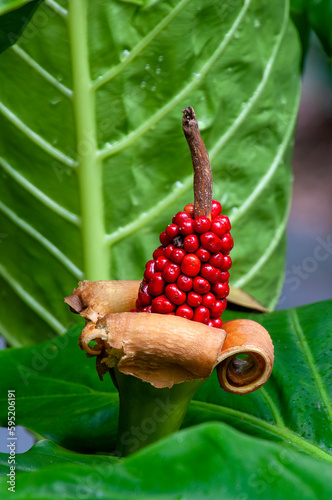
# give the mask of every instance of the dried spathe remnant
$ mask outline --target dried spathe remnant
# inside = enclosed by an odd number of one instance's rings
[[[226,322],[223,329],[218,329],[180,317],[150,313],[136,313],[128,312],[135,301],[139,282],[135,281],[103,281],[99,282],[84,282],[64,301],[70,305],[74,303],[77,295],[83,305],[80,314],[86,318],[90,317],[80,336],[79,345],[91,356],[97,356],[98,373],[104,373],[116,366],[120,372],[137,377],[159,388],[171,387],[175,384],[195,379],[203,379],[208,377],[216,365],[220,384],[225,391],[241,394],[251,392],[266,382],[272,370],[273,362],[273,346],[268,332],[256,322],[249,320],[235,320]],[[235,358],[242,353],[250,357],[246,359]],[[121,293],[125,299],[120,300]],[[96,345],[90,346],[94,340]]]
[[[111,367],[117,366],[120,372],[137,377],[159,388],[164,387],[172,387],[175,383],[206,378],[211,374],[218,360],[226,334],[223,330],[213,328],[181,318],[147,313],[136,314],[128,312],[124,313],[110,314],[99,320],[96,325],[88,323],[83,330],[80,336],[80,346],[90,354],[104,355],[102,362]],[[92,349],[89,344],[93,340],[99,341]]]

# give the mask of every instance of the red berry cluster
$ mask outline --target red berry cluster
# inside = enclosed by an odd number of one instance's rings
[[[221,204],[217,201],[212,202],[211,220],[207,217],[201,216],[194,219],[194,205],[190,203],[173,217],[172,222],[160,235],[161,245],[153,253],[153,260],[148,261],[145,268],[144,277],[140,287],[136,303],[137,311],[175,315],[206,324],[216,328],[222,328],[221,316],[226,307],[227,302],[226,298],[229,292],[229,270],[232,264],[229,253],[233,246],[233,240],[230,234],[231,225],[227,216],[221,215]]]

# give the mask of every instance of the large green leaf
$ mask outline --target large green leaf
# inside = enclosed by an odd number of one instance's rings
[[[7,49],[10,46],[17,42],[27,26],[31,18],[38,6],[40,6],[43,0],[0,0],[0,53]],[[25,35],[28,40],[34,33],[38,28],[38,27],[32,25],[29,30]]]
[[[332,0],[291,0],[290,3],[292,17],[301,37],[304,53],[305,53],[308,46],[308,37],[310,29],[314,31],[318,37],[327,55],[330,57],[332,56],[332,32],[331,28],[332,18]]]
[[[1,245],[0,277],[2,294],[0,331],[13,346],[44,340],[47,332],[64,334],[73,318],[61,302],[83,276],[89,279],[140,279],[147,259],[158,244],[158,233],[187,202],[192,201],[192,180],[190,154],[181,129],[181,110],[189,104],[194,106],[212,162],[215,183],[214,196],[221,201],[232,222],[235,244],[231,284],[244,289],[270,309],[276,302],[283,278],[285,231],[290,199],[290,161],[292,137],[299,101],[298,41],[289,19],[288,1],[244,0],[230,3],[217,0],[172,0],[168,2],[80,0],[46,0],[43,7],[46,18],[34,35],[5,51],[1,57],[0,125],[2,132],[0,159],[2,182],[0,187]],[[39,8],[31,22],[36,24]]]
[[[222,392],[213,374],[198,391],[187,412],[183,427],[192,427],[188,431],[168,438],[140,452],[101,476],[100,467],[92,464],[95,456],[87,457],[87,463],[91,460],[90,475],[98,477],[98,494],[105,498],[121,498],[120,490],[129,493],[122,498],[130,498],[129,492],[145,492],[141,498],[156,498],[157,494],[166,494],[165,498],[193,497],[195,490],[198,497],[216,498],[216,491],[234,500],[245,490],[251,499],[265,494],[265,498],[287,498],[286,492],[297,490],[298,498],[319,499],[332,488],[327,477],[331,470],[332,415],[331,410],[331,374],[328,355],[332,348],[332,300],[294,309],[250,316],[266,327],[272,336],[275,347],[275,365],[270,379],[264,387],[244,397]],[[0,424],[7,425],[6,395],[8,388],[16,390],[16,423],[23,426],[69,449],[91,453],[112,451],[114,447],[117,422],[117,395],[108,377],[100,383],[94,365],[94,359],[86,358],[76,345],[79,328],[75,327],[63,337],[48,341],[33,347],[10,349],[0,352],[1,407]],[[77,495],[82,484],[92,499],[89,475],[82,465],[76,467],[75,462],[82,463],[81,456],[72,455],[72,464],[67,464],[71,456],[52,445],[41,444],[31,450],[31,462],[37,472],[17,479],[17,491],[23,496],[29,490],[34,498],[54,498],[56,493],[66,498]],[[24,470],[29,461],[29,453],[18,461],[18,470]],[[178,469],[180,485],[165,480]],[[228,318],[239,317],[239,313],[227,311]],[[56,465],[51,469],[52,449]],[[33,484],[40,485],[34,496]],[[197,472],[196,462],[202,468],[201,474]],[[6,455],[0,462],[5,466]],[[279,477],[285,477],[282,486]]]
[[[83,465],[69,464],[56,465],[52,467],[42,462],[43,456],[39,457],[40,470],[36,472],[23,473],[16,478],[15,498],[52,499],[100,498],[116,500],[125,499],[162,499],[173,500],[190,498],[199,500],[223,498],[231,500],[254,499],[284,500],[290,498],[297,500],[318,500],[330,497],[332,493],[331,478],[332,465],[312,458],[300,455],[280,445],[246,436],[222,424],[213,423],[203,425],[181,432],[153,445],[118,464],[114,465],[91,456],[91,466]],[[0,483],[3,493],[3,499],[10,498],[13,493],[5,490],[7,478],[1,478]],[[31,451],[31,457],[37,458],[35,451]]]

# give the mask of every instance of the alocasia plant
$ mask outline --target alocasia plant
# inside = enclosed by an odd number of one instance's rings
[[[129,498],[154,498],[161,495],[168,498],[288,498],[326,498],[330,497],[331,443],[330,383],[326,354],[330,348],[332,311],[330,302],[252,317],[268,329],[275,343],[276,361],[272,377],[264,389],[240,398],[220,391],[213,376],[198,390],[184,421],[185,429],[121,461],[107,453],[114,449],[117,428],[118,396],[109,379],[101,383],[91,365],[77,347],[78,326],[67,331],[73,319],[61,299],[75,287],[79,279],[140,279],[145,261],[150,258],[162,226],[187,202],[192,182],[190,162],[178,122],[179,112],[190,103],[194,106],[214,170],[214,195],[231,219],[234,245],[231,285],[245,290],[270,309],[275,305],[283,279],[285,232],[291,193],[291,149],[299,99],[300,47],[296,32],[289,18],[289,1],[235,0],[175,0],[168,2],[108,0],[46,0],[42,1],[0,0],[1,143],[0,229],[1,333],[11,346],[39,345],[1,351],[1,425],[7,426],[7,380],[16,391],[17,422],[47,440],[40,440],[27,454],[17,456],[16,498]],[[12,495],[7,489],[8,455],[1,455],[1,495]],[[225,319],[232,319],[235,313],[226,310]]]

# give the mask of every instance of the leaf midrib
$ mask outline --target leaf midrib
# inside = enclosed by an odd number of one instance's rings
[[[328,462],[332,463],[332,456],[328,453],[320,448],[316,445],[306,440],[286,427],[280,427],[275,424],[271,424],[250,414],[226,407],[200,401],[193,400],[190,404],[189,408],[192,407],[207,411],[216,413],[220,416],[227,415],[246,421],[253,425],[269,432],[282,439],[292,443],[295,446],[301,449],[305,452],[311,455],[322,459]]]

